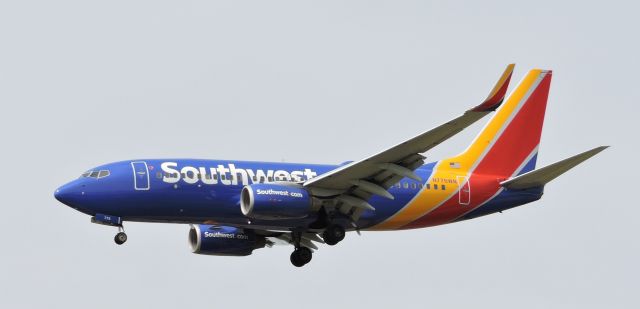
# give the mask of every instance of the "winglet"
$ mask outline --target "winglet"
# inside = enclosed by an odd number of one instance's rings
[[[509,64],[503,73],[500,78],[491,91],[486,99],[479,105],[470,110],[478,112],[489,111],[493,111],[497,109],[501,104],[504,100],[509,84],[515,65],[516,64]]]
[[[503,182],[500,184],[504,187],[511,189],[525,189],[543,186],[557,177],[609,147],[610,146],[601,146],[590,150],[547,166],[521,175]]]

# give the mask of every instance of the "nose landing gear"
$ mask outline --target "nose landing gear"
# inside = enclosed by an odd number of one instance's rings
[[[124,228],[121,226],[119,226],[118,229],[119,232],[115,235],[114,240],[117,245],[121,245],[125,243],[127,240],[127,235],[124,231]]]
[[[121,217],[110,215],[101,214],[97,214],[91,218],[91,222],[94,223],[109,226],[114,226],[118,228],[118,233],[114,236],[114,242],[118,245],[123,245],[127,240],[127,236],[125,232],[124,233],[123,221]]]

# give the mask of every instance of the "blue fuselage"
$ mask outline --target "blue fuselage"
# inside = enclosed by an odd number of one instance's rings
[[[89,215],[105,214],[119,217],[127,221],[186,223],[206,223],[275,230],[307,225],[317,219],[314,214],[303,219],[289,220],[253,220],[243,215],[240,209],[240,193],[243,187],[254,183],[275,182],[279,181],[300,182],[334,169],[337,165],[300,164],[186,159],[153,159],[117,162],[97,167],[59,188],[55,194],[56,198],[71,207]],[[388,190],[396,198],[392,200],[374,196],[368,201],[377,210],[364,212],[356,224],[360,228],[365,229],[373,226],[392,216],[405,206],[422,190],[423,183],[410,179],[405,179]],[[504,192],[490,203],[461,219],[466,219],[499,211],[539,199],[542,191],[524,194]],[[415,170],[421,179],[428,180],[436,163],[429,163]]]

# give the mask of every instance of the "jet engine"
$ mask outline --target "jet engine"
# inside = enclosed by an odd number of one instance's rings
[[[307,190],[301,187],[283,184],[252,184],[244,187],[241,192],[241,199],[240,204],[242,213],[246,216],[251,218],[268,220],[291,219],[297,219],[307,217],[311,212],[313,199]]]
[[[266,244],[266,240],[264,236],[256,235],[253,230],[242,229],[226,226],[200,225],[192,225],[189,232],[189,242],[193,253],[207,255],[230,256],[246,256],[252,254],[253,249],[263,248]]]

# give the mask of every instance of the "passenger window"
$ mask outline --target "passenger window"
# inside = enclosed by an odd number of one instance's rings
[[[255,183],[257,181],[257,177],[255,176],[253,176],[252,179]]]
[[[417,184],[416,183],[412,183],[412,189],[416,189],[417,188]]]
[[[268,177],[268,181],[271,182],[273,181],[273,178],[272,177]]]
[[[430,184],[426,184],[426,189],[430,189],[431,185],[430,187]]]
[[[434,184],[434,190],[438,190],[438,185],[436,184]]]
[[[401,183],[397,183],[395,186],[398,188],[401,188]]]
[[[440,186],[442,187],[442,190],[446,190],[446,189],[445,185]]]
[[[221,177],[222,180],[226,180],[226,174],[222,174]]]
[[[406,190],[409,186],[409,185],[406,181],[403,185],[403,186]]]
[[[214,174],[213,177],[214,180],[217,180],[218,179],[218,175],[216,174]]]
[[[421,182],[419,185],[419,188],[423,188],[423,184]]]

